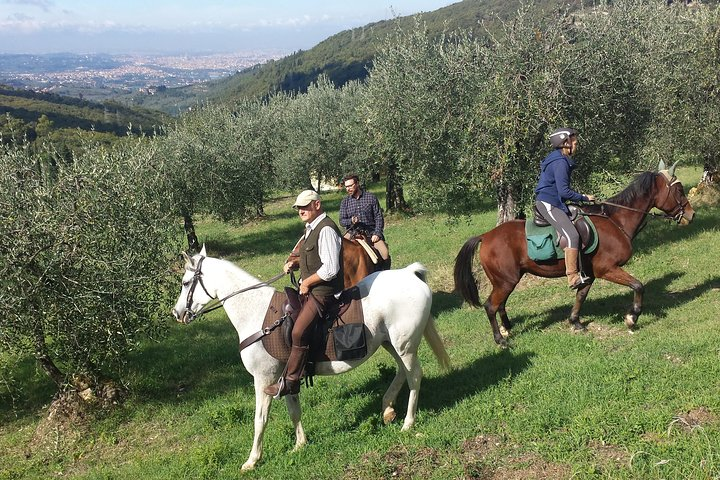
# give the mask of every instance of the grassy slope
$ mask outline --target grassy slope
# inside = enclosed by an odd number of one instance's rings
[[[646,284],[645,310],[636,333],[628,334],[620,317],[632,299],[629,289],[599,281],[584,307],[584,320],[590,322],[587,334],[571,334],[564,322],[573,298],[561,279],[526,278],[508,301],[508,312],[516,323],[510,351],[496,349],[484,314],[461,304],[450,292],[453,256],[467,238],[494,226],[495,212],[490,208],[450,227],[442,217],[388,218],[387,232],[396,267],[419,259],[430,268],[430,283],[435,293],[433,310],[455,366],[451,372],[441,373],[425,343],[420,352],[425,374],[415,430],[402,434],[399,423],[384,428],[380,419],[380,399],[392,376],[393,362],[384,351],[364,365],[343,376],[316,379],[316,387],[302,390],[303,419],[310,445],[292,454],[293,432],[283,404],[274,406],[265,438],[265,461],[245,478],[571,478],[711,478],[720,474],[720,398],[717,381],[720,376],[720,276],[708,263],[719,256],[718,230],[719,208],[700,209],[695,223],[686,228],[651,221],[636,243],[636,253],[626,268]],[[15,415],[2,403],[0,478],[65,476],[75,478],[236,478],[252,444],[253,393],[251,379],[239,361],[236,333],[220,312],[186,327],[172,325],[166,341],[136,351],[129,372],[132,395],[122,406],[78,433],[65,432],[25,458],[48,386],[27,367],[21,374],[32,379]],[[229,258],[263,279],[276,274],[300,227],[287,197],[268,207],[269,218],[242,228],[203,221],[198,228],[211,253]],[[326,206],[336,216],[340,195],[326,195]],[[698,170],[680,171],[687,186],[698,181]],[[403,416],[407,392],[401,392],[399,415]]]

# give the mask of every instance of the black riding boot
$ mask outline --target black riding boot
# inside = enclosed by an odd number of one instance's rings
[[[299,393],[300,387],[300,382],[307,358],[309,349],[309,346],[298,346],[292,345],[291,352],[284,373],[277,383],[269,386],[264,389],[265,393],[275,398],[279,398],[289,394],[295,394]]]

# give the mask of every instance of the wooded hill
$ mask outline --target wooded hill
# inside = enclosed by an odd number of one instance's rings
[[[382,42],[399,27],[410,29],[414,21],[414,15],[373,23],[333,35],[306,52],[301,50],[281,59],[252,67],[226,78],[217,81],[170,89],[147,98],[140,98],[138,104],[173,114],[204,101],[233,101],[243,98],[259,98],[279,91],[292,92],[303,92],[323,73],[338,87],[352,80],[364,79]],[[476,37],[482,37],[495,30],[500,22],[512,19],[523,2],[519,0],[465,0],[434,11],[420,14],[430,34],[439,35],[444,31],[450,32],[459,30],[471,32]],[[536,0],[535,4],[547,12],[576,8],[581,4],[581,0]]]
[[[29,126],[35,125],[44,114],[50,121],[55,129],[71,129],[92,130],[121,136],[127,134],[130,124],[133,133],[149,132],[164,122],[164,114],[139,107],[130,107],[111,101],[100,103],[54,94],[15,89],[11,87],[0,85],[0,118],[7,114]]]

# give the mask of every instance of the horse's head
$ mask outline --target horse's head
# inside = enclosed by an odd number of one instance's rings
[[[658,174],[656,177],[656,187],[657,194],[655,200],[655,207],[661,210],[679,224],[684,225],[691,223],[694,217],[694,210],[686,197],[682,183],[675,176],[675,171],[678,161],[669,168],[665,168],[665,163],[661,160],[658,167]]]
[[[182,278],[181,291],[175,306],[172,310],[172,314],[178,322],[185,324],[189,324],[197,315],[201,308],[213,299],[203,283],[203,275],[202,268],[203,262],[207,255],[204,245],[200,253],[191,257],[183,251],[183,255],[186,261],[185,266],[185,272]]]

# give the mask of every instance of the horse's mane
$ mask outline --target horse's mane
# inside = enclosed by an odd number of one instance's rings
[[[607,202],[613,203],[625,206],[629,206],[634,203],[637,198],[645,196],[650,192],[654,185],[655,177],[658,173],[647,171],[638,174],[626,188],[617,194],[607,199]],[[597,204],[585,208],[586,211],[593,213],[599,213],[604,206],[604,213],[611,214],[619,208],[608,205]]]

